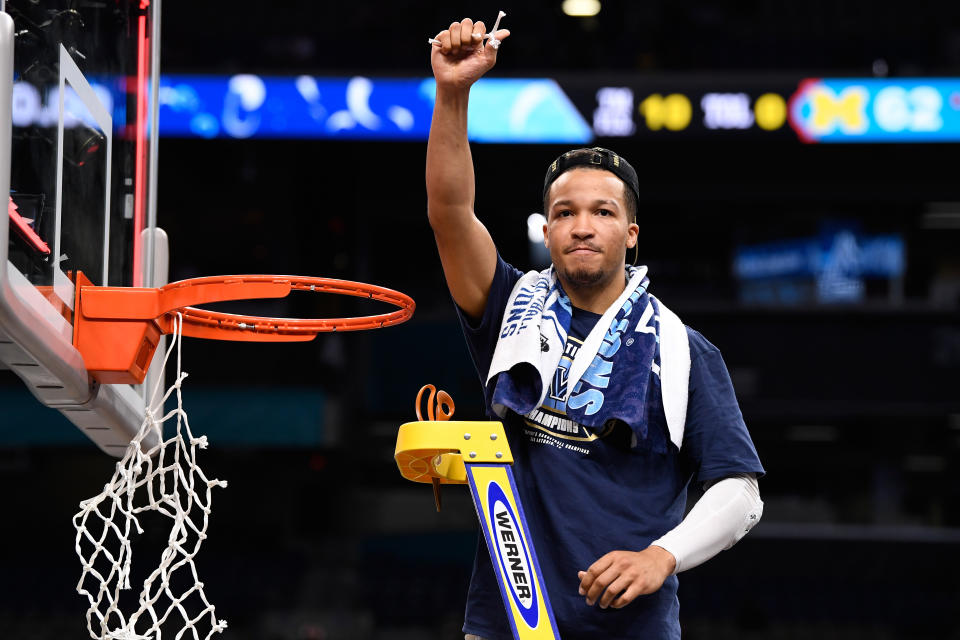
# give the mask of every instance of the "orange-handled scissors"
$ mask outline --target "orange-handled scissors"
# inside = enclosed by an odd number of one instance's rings
[[[446,392],[442,390],[438,392],[435,386],[431,384],[427,384],[422,387],[418,393],[416,400],[416,414],[418,420],[423,421],[421,410],[423,395],[425,391],[429,390],[429,394],[427,398],[427,420],[434,421],[445,421],[450,419],[453,415],[455,408],[454,403],[450,395]]]
[[[426,401],[427,419],[431,421],[447,421],[452,417],[455,409],[454,403],[450,395],[442,390],[438,391],[434,385],[428,384],[423,386],[417,394],[415,409],[418,421],[424,421],[421,411],[422,402],[424,391],[430,390]],[[440,478],[433,476],[432,481],[435,503],[437,511],[441,512]]]

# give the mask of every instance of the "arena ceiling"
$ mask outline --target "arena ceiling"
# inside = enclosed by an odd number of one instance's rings
[[[469,16],[492,22],[500,8],[509,14],[502,24],[512,30],[509,52],[499,63],[500,73],[608,71],[614,72],[755,71],[907,76],[960,74],[960,7],[953,1],[908,2],[889,0],[810,0],[802,2],[679,0],[601,0],[601,12],[592,18],[576,18],[563,14],[560,0],[527,0],[515,7],[506,2],[367,1],[339,3],[305,1],[267,4],[245,0],[229,4],[168,2],[163,4],[163,65],[167,72],[364,73],[422,74],[428,72],[425,40],[456,19]]]

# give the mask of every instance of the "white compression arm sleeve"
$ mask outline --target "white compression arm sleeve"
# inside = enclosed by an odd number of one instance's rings
[[[759,493],[756,477],[751,473],[724,478],[710,485],[679,525],[652,543],[669,551],[676,559],[676,573],[698,566],[721,551],[730,548],[746,534],[761,518],[763,506]]]

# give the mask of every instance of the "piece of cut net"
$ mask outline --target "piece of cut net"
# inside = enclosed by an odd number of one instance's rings
[[[227,628],[226,620],[216,620],[214,607],[207,599],[194,560],[207,533],[213,487],[227,487],[227,482],[208,478],[197,463],[197,449],[207,448],[206,436],[193,437],[182,401],[181,386],[187,375],[181,370],[182,317],[178,314],[171,343],[164,356],[163,368],[176,348],[176,379],[157,403],[158,384],[154,388],[143,423],[101,493],[80,503],[80,511],[72,518],[76,531],[76,551],[84,568],[76,590],[88,598],[87,629],[94,640],[161,640],[163,630],[177,638],[207,639]],[[140,520],[147,518],[148,537],[169,531],[156,568],[143,581],[136,599],[131,589],[132,537],[145,534]],[[164,402],[175,392],[177,407],[163,415]],[[175,433],[164,441],[164,423],[175,423]],[[145,439],[160,443],[145,451],[140,447]],[[150,556],[141,559],[149,566]]]

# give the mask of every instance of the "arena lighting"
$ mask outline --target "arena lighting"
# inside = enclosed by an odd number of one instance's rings
[[[527,219],[528,254],[530,266],[539,269],[545,268],[550,265],[551,259],[549,251],[545,246],[543,228],[546,223],[546,219],[544,215],[540,213],[531,213]]]
[[[531,243],[538,244],[543,243],[544,239],[543,227],[546,223],[546,219],[544,215],[540,213],[531,213],[527,219],[527,232],[528,238]]]
[[[601,4],[599,0],[564,0],[562,4],[562,10],[566,15],[576,17],[588,17],[597,15],[600,12]]]

